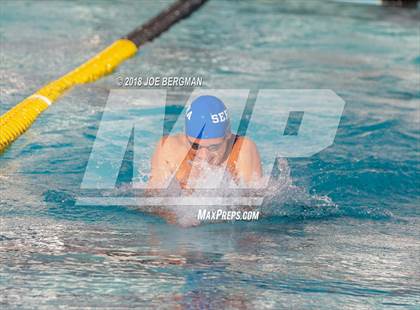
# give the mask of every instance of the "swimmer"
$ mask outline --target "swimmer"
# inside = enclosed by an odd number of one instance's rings
[[[200,96],[194,100],[185,112],[185,133],[162,137],[157,144],[151,163],[151,176],[148,183],[148,189],[163,187],[173,175],[182,189],[191,189],[189,183],[196,178],[201,178],[204,170],[199,168],[204,164],[211,167],[220,167],[226,165],[231,177],[238,183],[251,185],[259,180],[262,176],[261,160],[256,144],[249,138],[231,133],[230,116],[226,107],[221,100],[213,96]]]

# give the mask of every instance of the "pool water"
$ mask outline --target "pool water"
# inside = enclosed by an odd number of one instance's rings
[[[93,84],[76,87],[47,110],[0,158],[0,306],[5,307],[57,306],[90,307],[236,308],[240,309],[317,308],[363,309],[372,308],[417,309],[420,301],[419,253],[420,249],[419,111],[420,95],[420,11],[324,1],[273,1],[255,2],[211,1],[190,18],[177,25],[120,67],[117,72]],[[260,221],[207,224],[188,228],[167,224],[164,220],[127,206],[83,206],[76,201],[83,194],[80,188],[109,92],[117,87],[117,76],[203,76],[205,88],[257,89],[332,89],[346,102],[334,145],[309,158],[289,159],[290,177],[287,189],[278,191],[264,207],[270,211]],[[60,2],[2,1],[0,8],[0,114],[4,112],[45,84],[72,69],[113,41],[147,20],[166,6],[168,2]],[[173,116],[182,109],[182,103],[191,88],[169,89],[174,102]],[[260,138],[256,144],[271,153],[271,139]],[[130,171],[122,171],[119,184],[129,183]]]

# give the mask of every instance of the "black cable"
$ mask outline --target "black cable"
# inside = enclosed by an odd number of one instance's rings
[[[203,5],[207,0],[179,0],[155,17],[143,25],[137,28],[123,38],[130,40],[138,47],[146,43],[147,42],[151,42],[161,34],[167,30],[173,25],[183,19],[187,17]]]

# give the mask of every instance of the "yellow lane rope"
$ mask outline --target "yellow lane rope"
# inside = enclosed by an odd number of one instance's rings
[[[176,23],[189,16],[195,11],[199,9],[207,0],[177,0],[175,3],[140,27],[136,28],[125,37],[116,41],[104,50],[91,59],[72,71],[60,78],[46,85],[8,111],[0,117],[0,153],[32,125],[38,116],[42,112],[67,90],[75,85],[92,82],[112,72],[121,63],[135,54],[140,46],[148,42],[152,41]]]
[[[77,68],[58,79],[46,85],[8,111],[0,117],[0,152],[2,151],[19,136],[30,127],[40,113],[44,111],[53,102],[67,90],[75,85],[92,82],[112,72],[121,63],[132,56],[137,52],[137,47],[133,42],[127,39],[119,39],[101,52]]]

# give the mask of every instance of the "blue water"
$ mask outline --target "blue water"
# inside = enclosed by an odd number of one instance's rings
[[[292,308],[301,309],[324,308],[355,309],[378,308],[419,308],[420,199],[419,160],[420,12],[413,10],[322,1],[210,2],[203,9],[142,49],[141,53],[121,66],[116,73],[93,84],[78,87],[69,92],[39,118],[35,124],[0,157],[1,176],[0,219],[0,303],[2,308],[43,306],[48,307],[157,307],[265,309]],[[209,224],[191,228],[182,228],[132,208],[121,206],[82,206],[75,203],[82,192],[80,187],[109,91],[117,87],[116,76],[201,75],[207,88],[229,88],[332,89],[346,101],[334,145],[307,159],[289,159],[293,189],[269,203],[270,213],[259,221]],[[166,2],[58,2],[2,1],[0,8],[0,113],[4,112],[43,85],[70,70],[119,37],[145,21],[166,6]],[[175,89],[172,93],[175,102],[182,102],[188,89]],[[257,144],[273,153],[269,139],[260,139]],[[131,173],[122,171],[119,182],[129,181]]]

